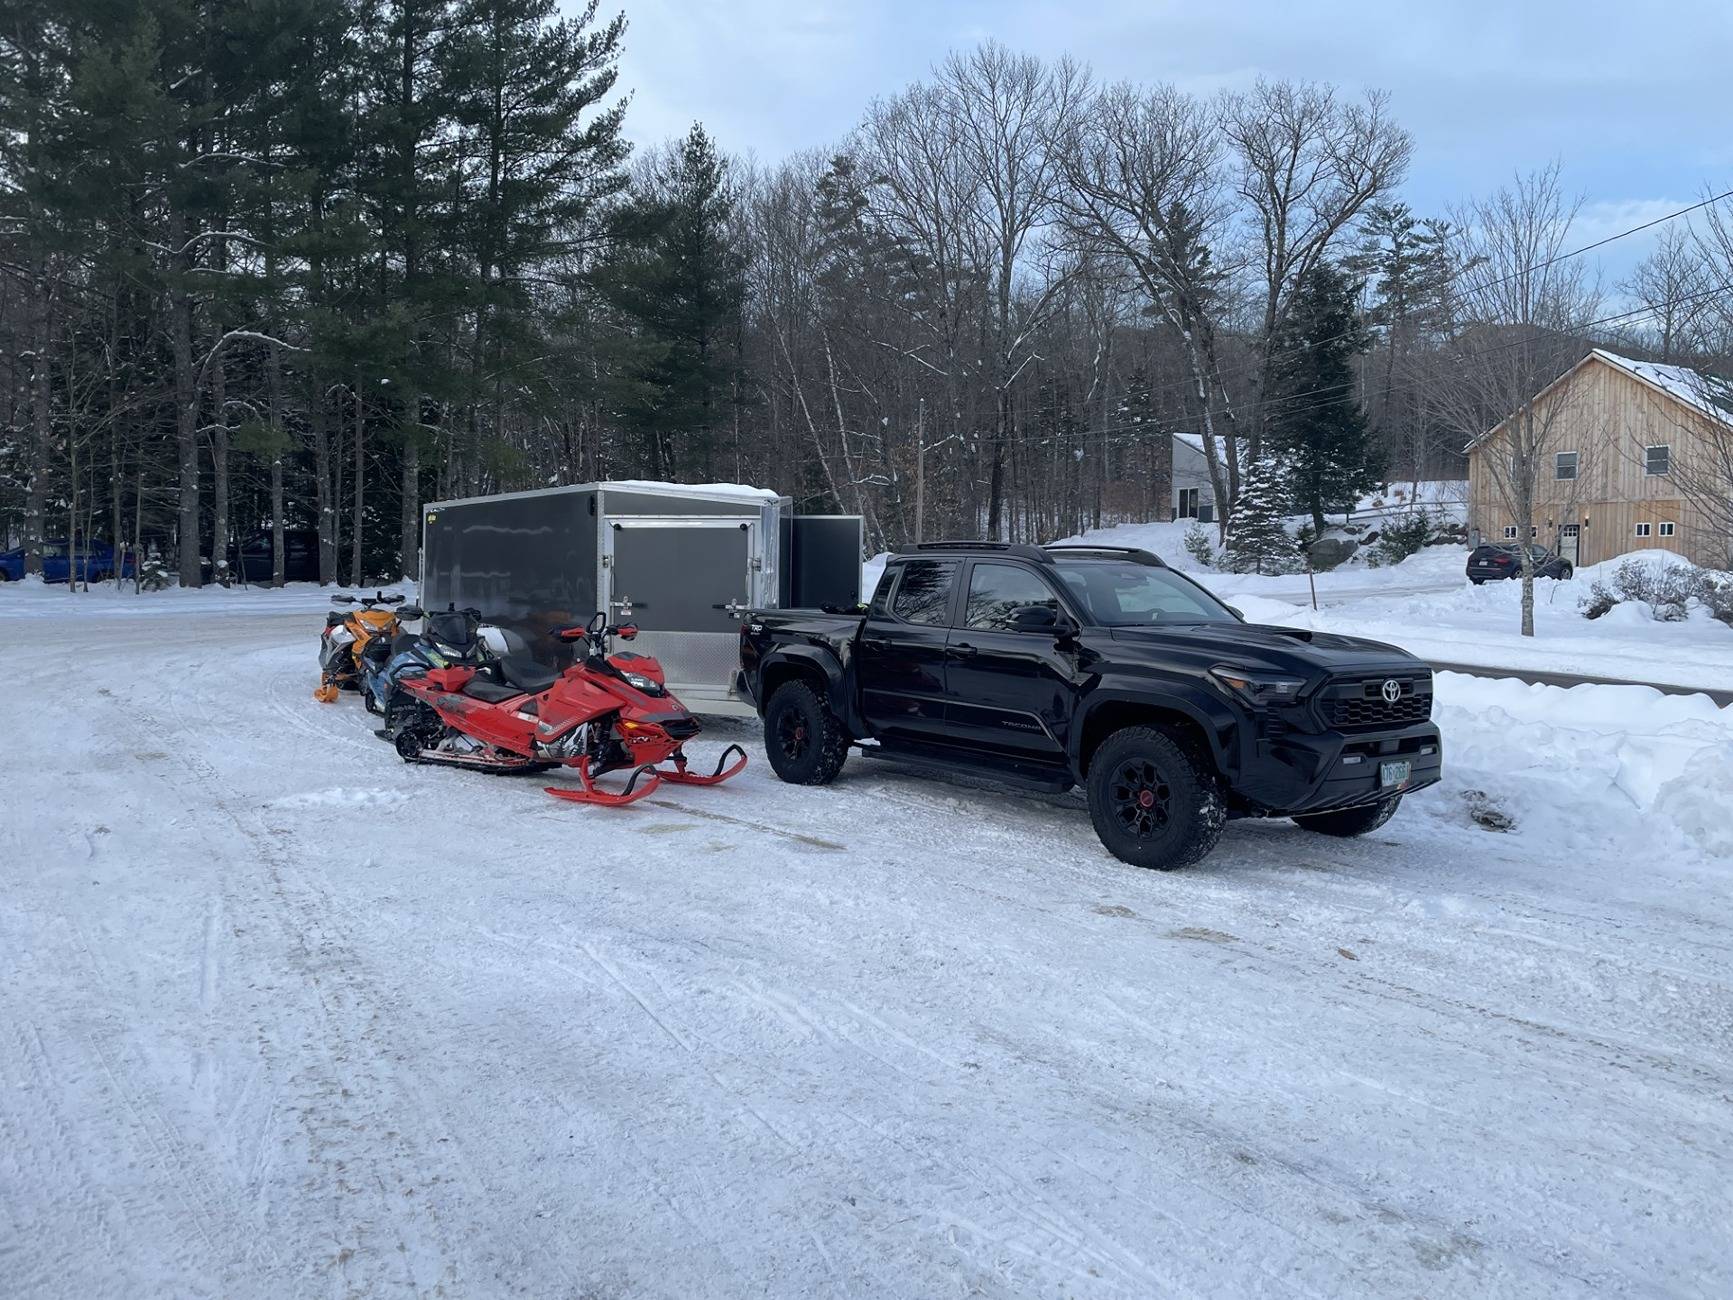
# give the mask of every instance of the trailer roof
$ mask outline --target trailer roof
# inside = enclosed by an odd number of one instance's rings
[[[616,490],[678,498],[718,501],[734,501],[755,506],[788,500],[776,491],[743,485],[719,483],[695,485],[643,480],[609,480],[471,497],[424,502],[423,511],[468,504],[540,497],[561,494]]]

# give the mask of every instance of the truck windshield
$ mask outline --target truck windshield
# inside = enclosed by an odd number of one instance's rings
[[[1098,625],[1113,627],[1188,624],[1236,621],[1232,612],[1202,589],[1169,570],[1129,561],[1111,560],[1065,560],[1056,567],[1070,591]]]

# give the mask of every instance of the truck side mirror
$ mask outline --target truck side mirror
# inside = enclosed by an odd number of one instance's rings
[[[1230,613],[1234,615],[1238,620],[1242,622],[1246,621],[1243,611],[1232,605],[1225,606]]]
[[[1009,621],[1012,630],[1023,632],[1051,632],[1058,631],[1061,625],[1061,617],[1059,611],[1052,606],[1038,605],[1017,607],[1010,612]]]

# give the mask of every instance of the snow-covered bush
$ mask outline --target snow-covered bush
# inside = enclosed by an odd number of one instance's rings
[[[1701,603],[1716,618],[1733,624],[1733,576],[1702,570],[1684,560],[1668,563],[1657,563],[1634,556],[1621,562],[1613,572],[1610,584],[1597,578],[1579,605],[1586,618],[1601,618],[1620,603],[1632,602],[1644,605],[1658,622],[1678,622],[1686,620],[1693,602]]]
[[[1387,520],[1367,557],[1367,563],[1373,567],[1396,564],[1417,553],[1428,544],[1433,532],[1433,521],[1423,509]]]
[[[1710,570],[1701,571],[1698,596],[1712,617],[1733,627],[1733,572]]]
[[[1209,532],[1201,523],[1193,522],[1184,534],[1183,545],[1187,554],[1202,567],[1212,567],[1215,560],[1215,547]]]

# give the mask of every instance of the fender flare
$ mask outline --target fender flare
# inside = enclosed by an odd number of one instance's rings
[[[1092,722],[1102,711],[1116,707],[1157,709],[1179,714],[1194,723],[1210,747],[1210,756],[1218,772],[1226,777],[1241,765],[1232,739],[1243,723],[1237,712],[1206,688],[1181,684],[1115,683],[1110,680],[1099,684],[1086,700],[1068,737],[1068,757],[1071,767],[1081,781],[1084,767],[1083,742]]]
[[[839,718],[847,720],[851,715],[844,679],[842,664],[833,652],[825,648],[808,645],[790,645],[777,648],[761,660],[757,668],[759,690],[755,692],[761,715],[768,707],[771,692],[763,689],[765,680],[779,676],[809,679],[816,676],[821,680],[826,701],[832,712]]]

